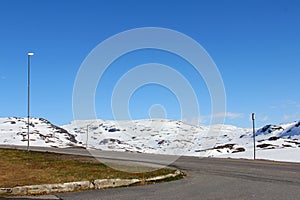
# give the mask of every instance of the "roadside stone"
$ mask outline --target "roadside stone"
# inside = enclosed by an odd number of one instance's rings
[[[169,174],[161,176],[154,177],[146,179],[144,180],[147,182],[156,181],[163,180],[167,178],[171,178],[172,176],[172,178],[177,176],[181,174],[181,171],[177,170],[176,170],[174,174]]]
[[[12,188],[12,194],[15,195],[26,195],[27,193],[27,187],[23,186],[19,186],[21,187],[16,187]]]
[[[0,194],[5,194],[12,193],[12,188],[0,188]]]
[[[58,184],[50,184],[36,185],[28,186],[16,187],[12,188],[12,194],[15,195],[39,195],[52,193],[63,192],[69,192],[77,190],[83,190],[90,189],[90,182],[88,181],[81,181],[79,182],[73,182]]]
[[[99,180],[94,180],[94,185],[95,189],[101,189],[105,188],[114,187],[127,186],[132,184],[141,182],[141,180],[137,179],[97,179]]]

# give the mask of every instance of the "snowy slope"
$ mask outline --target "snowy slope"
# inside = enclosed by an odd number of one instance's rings
[[[74,121],[60,128],[43,119],[32,118],[30,128],[30,145],[35,146],[53,146],[57,147],[80,146],[86,147],[90,149],[95,149],[119,151],[126,151],[146,153],[163,154],[195,156],[229,157],[234,158],[253,158],[253,140],[252,129],[241,128],[229,125],[197,126],[188,125],[180,121],[161,119],[150,119],[131,121],[88,120]],[[286,161],[293,161],[300,162],[300,122],[293,122],[293,123],[277,125],[267,125],[257,130],[256,134],[257,158]],[[26,119],[20,118],[0,118],[0,144],[27,145],[27,136]]]
[[[240,158],[253,158],[253,138],[252,129],[240,128],[235,126],[227,125],[200,126],[198,127],[189,125],[179,121],[160,119],[125,121],[105,121],[101,120],[89,121],[75,121],[62,127],[72,133],[85,147],[105,150],[126,151],[161,154],[223,157]],[[256,158],[286,161],[293,161],[300,162],[300,143],[299,139],[300,133],[300,122],[278,125],[268,125],[256,131]]]
[[[146,119],[148,120],[125,121],[105,121],[101,120],[91,121],[74,121],[70,124],[63,126],[63,128],[67,130],[77,138],[85,147],[106,150],[131,151],[145,153],[187,155],[203,155],[208,153],[205,150],[214,148],[217,145],[221,145],[228,142],[231,142],[233,137],[238,137],[242,134],[249,133],[249,129],[244,129],[232,126],[227,126],[217,125],[210,127],[198,127],[186,124],[180,121],[161,119]],[[236,145],[232,148],[228,148],[229,152],[235,151],[240,145]]]
[[[70,134],[65,130],[59,127],[52,124],[48,121],[44,119],[40,118],[30,118],[30,146],[59,147],[64,147],[74,145],[76,145],[77,142],[74,136]],[[20,118],[10,117],[8,118],[0,118],[0,144],[22,145],[26,146],[28,141],[27,136],[27,118]]]
[[[295,139],[299,140],[300,138],[300,121],[296,122],[290,123],[287,124],[275,125],[267,125],[257,131],[256,135],[271,135],[275,137],[286,138],[291,139]]]
[[[283,161],[300,162],[300,121],[294,122],[285,124],[275,125],[270,124],[265,126],[261,128],[256,131],[256,157],[259,159],[265,159]],[[241,136],[241,138],[237,140],[239,144],[241,144],[245,147],[246,151],[235,154],[226,154],[218,155],[218,157],[243,158],[253,158],[253,139],[252,134],[246,134]],[[244,140],[249,142],[243,143]]]

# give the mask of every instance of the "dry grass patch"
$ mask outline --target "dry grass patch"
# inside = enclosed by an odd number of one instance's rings
[[[91,157],[78,156],[72,155],[66,155],[53,153],[29,152],[21,150],[4,149],[0,149],[0,155],[1,159],[0,166],[0,188],[7,187],[11,187],[27,185],[58,183],[77,181],[90,180],[109,178],[146,178],[172,173],[176,170],[166,168],[146,173],[129,173],[113,169],[101,163],[97,160]]]

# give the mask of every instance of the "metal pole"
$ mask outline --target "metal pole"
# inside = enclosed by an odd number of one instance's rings
[[[28,139],[27,144],[27,151],[29,151],[29,143],[30,135],[29,137],[30,131],[30,54],[28,54],[28,99],[27,104],[28,102],[27,106],[28,110],[27,111],[27,138],[28,136],[27,141]]]
[[[28,75],[27,73],[28,77],[28,100],[27,104],[28,102],[27,109],[28,107],[27,114],[28,114],[27,117],[27,138],[28,136],[27,141],[28,139],[27,144],[27,151],[31,150],[29,149],[30,133],[30,57],[34,55],[34,53],[28,53]]]
[[[256,151],[255,136],[255,113],[252,113],[252,117],[253,127],[253,143],[254,147],[253,149],[254,153],[253,151],[254,161],[256,158]]]
[[[87,125],[87,131],[86,144],[86,150],[88,146],[88,131],[89,125]]]

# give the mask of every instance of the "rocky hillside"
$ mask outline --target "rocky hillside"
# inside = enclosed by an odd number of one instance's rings
[[[30,145],[34,146],[57,147],[63,147],[77,145],[78,142],[74,136],[64,129],[55,125],[44,119],[40,118],[30,118]],[[27,145],[27,118],[20,118],[10,117],[8,118],[0,118],[0,144],[25,145]]]

